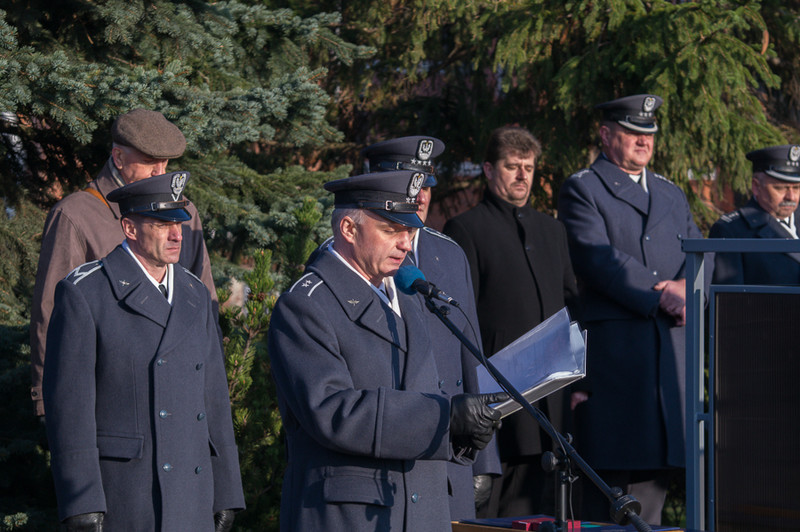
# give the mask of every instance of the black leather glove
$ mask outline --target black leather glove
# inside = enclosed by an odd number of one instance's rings
[[[215,532],[230,532],[232,529],[236,511],[231,509],[227,509],[217,512],[214,516]]]
[[[488,502],[490,498],[492,490],[492,478],[489,474],[473,475],[473,481],[475,505],[476,510]]]
[[[451,401],[450,424],[451,442],[457,447],[469,447],[479,450],[485,448],[491,440],[494,430],[500,427],[500,412],[488,406],[489,404],[502,402],[508,400],[509,396],[505,393],[494,393],[490,394],[462,394],[454,396]]]
[[[103,532],[103,524],[104,514],[100,512],[91,512],[72,516],[66,519],[61,523],[60,532]]]

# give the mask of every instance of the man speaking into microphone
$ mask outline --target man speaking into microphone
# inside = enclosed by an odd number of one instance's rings
[[[415,201],[425,175],[410,170],[356,176],[327,183],[324,187],[335,195],[332,219],[333,241],[320,252],[292,288],[281,296],[272,315],[269,334],[269,352],[288,449],[288,464],[284,479],[280,513],[281,531],[314,530],[446,532],[451,529],[448,501],[449,485],[446,465],[449,460],[467,465],[492,438],[501,414],[488,405],[508,399],[506,394],[460,394],[448,397],[439,391],[439,377],[419,299],[397,292],[393,277],[407,256],[414,230],[422,226]]]

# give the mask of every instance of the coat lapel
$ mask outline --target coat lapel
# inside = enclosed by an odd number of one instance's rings
[[[757,238],[776,239],[786,239],[793,238],[787,229],[779,222],[760,207],[755,199],[751,198],[746,205],[740,209],[742,216]],[[800,264],[800,253],[792,252],[794,253],[785,253],[788,257]],[[798,220],[798,213],[795,213],[795,219]]]
[[[103,262],[108,274],[116,298],[131,310],[149,319],[165,328],[171,312],[171,307],[158,290],[145,276],[141,269],[130,255],[120,245],[104,258]]]
[[[179,264],[175,264],[173,278],[173,297],[172,310],[169,316],[159,350],[161,352],[167,352],[179,346],[188,332],[193,330],[193,325],[198,319],[206,321],[206,309],[199,297],[206,295],[206,290],[200,289],[201,282],[194,277],[186,273]]]
[[[331,253],[323,252],[310,268],[318,274],[328,286],[350,320],[395,345],[403,351],[407,351],[407,345],[405,327],[402,319],[383,303],[378,296],[362,278],[352,271]]]
[[[644,191],[639,184],[635,183],[628,175],[607,159],[602,155],[595,160],[591,167],[599,177],[611,194],[620,200],[629,204],[643,214],[648,214],[649,210],[649,194]],[[648,186],[650,186],[650,175],[653,175],[648,173]]]
[[[665,218],[671,215],[674,207],[673,194],[669,194],[664,188],[674,186],[650,171],[646,171],[650,202],[650,207],[645,229],[646,232],[659,223]],[[652,198],[658,198],[654,201]]]

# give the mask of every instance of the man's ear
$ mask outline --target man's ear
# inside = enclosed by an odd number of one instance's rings
[[[357,231],[357,225],[351,217],[347,216],[343,216],[340,221],[339,226],[340,232],[344,239],[351,244],[355,243],[355,238]]]
[[[125,154],[122,148],[118,146],[113,146],[111,152],[112,159],[114,165],[118,170],[121,169],[124,164],[124,160]]]
[[[123,217],[120,221],[123,232],[126,238],[132,240],[136,240],[137,232],[137,228],[135,223],[128,217]]]
[[[599,134],[603,145],[606,146],[610,143],[609,142],[611,131],[608,125],[602,124],[599,129]]]
[[[493,180],[494,178],[494,168],[493,164],[487,161],[483,163],[483,170],[488,180]]]

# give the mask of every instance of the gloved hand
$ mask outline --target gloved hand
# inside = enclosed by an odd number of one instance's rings
[[[61,523],[60,532],[103,532],[103,525],[104,513],[98,512],[91,512],[72,516],[66,519]]]
[[[509,396],[505,393],[494,393],[490,394],[462,394],[454,396],[451,401],[450,424],[451,442],[458,447],[469,447],[479,450],[485,448],[491,440],[494,430],[500,427],[500,412],[488,406],[491,403],[498,403],[508,400]]]
[[[489,474],[473,475],[473,481],[475,505],[476,510],[478,509],[488,502],[490,498],[492,489],[492,478]]]
[[[228,509],[217,512],[214,516],[215,528],[215,532],[230,532],[232,529],[236,511],[231,509]]]

